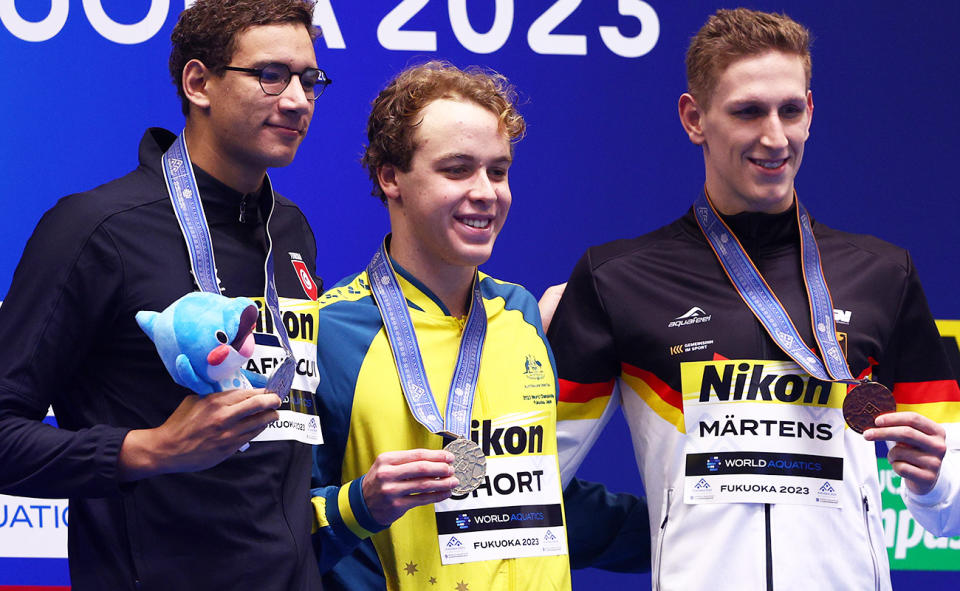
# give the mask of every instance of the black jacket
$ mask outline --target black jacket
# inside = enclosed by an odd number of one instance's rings
[[[163,129],[150,129],[140,144],[140,166],[128,175],[87,192],[66,197],[44,215],[26,247],[0,312],[0,491],[7,494],[70,499],[69,556],[74,590],[313,589],[320,584],[310,544],[311,511],[309,502],[310,446],[290,441],[258,443],[213,468],[195,473],[165,475],[123,485],[117,479],[117,455],[127,430],[159,426],[189,392],[175,384],[165,370],[152,343],[135,323],[134,314],[142,309],[158,311],[194,288],[185,244],[173,212],[160,167],[161,155],[175,137]],[[265,245],[263,215],[257,206],[247,222],[238,221],[241,195],[197,169],[197,175],[225,296],[263,297]],[[311,274],[315,274],[316,241],[301,211],[289,201],[279,196],[271,224],[279,296],[307,299],[287,253],[300,253]],[[40,423],[52,404],[60,429]]]

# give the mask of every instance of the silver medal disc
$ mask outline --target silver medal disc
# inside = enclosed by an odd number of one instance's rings
[[[457,438],[445,446],[445,450],[451,452],[455,457],[453,464],[455,475],[459,482],[458,486],[452,491],[454,495],[462,495],[472,492],[483,482],[486,471],[486,459],[480,446],[471,440],[464,438]]]
[[[275,370],[267,380],[265,390],[278,394],[283,399],[288,395],[292,385],[296,370],[296,362],[292,357],[288,356]]]

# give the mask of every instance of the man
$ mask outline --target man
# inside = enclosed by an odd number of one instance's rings
[[[318,353],[320,415],[325,427],[325,445],[316,448],[315,497],[325,589],[569,589],[570,585],[555,437],[556,384],[535,301],[524,289],[477,272],[477,267],[488,259],[512,203],[508,175],[513,156],[512,143],[522,138],[525,123],[515,108],[515,96],[503,76],[432,62],[405,70],[377,96],[368,123],[369,142],[363,161],[389,213],[391,232],[367,270],[345,279],[321,297],[318,331],[338,336],[321,342]],[[457,490],[453,453],[442,449],[448,441],[461,446],[472,440],[486,459],[486,473],[476,473],[473,492]],[[337,557],[359,545],[359,550],[334,566]]]
[[[872,237],[840,232],[810,221],[793,189],[813,115],[808,31],[785,16],[741,9],[717,11],[694,38],[687,55],[688,92],[679,99],[680,120],[691,141],[703,148],[706,187],[694,207],[678,221],[646,235],[589,249],[573,272],[549,330],[561,380],[560,453],[565,480],[573,474],[618,403],[627,417],[649,501],[654,589],[795,589],[812,585],[837,589],[890,589],[873,441],[893,441],[888,457],[906,484],[904,497],[914,516],[935,535],[960,531],[955,451],[945,456],[945,431],[935,422],[958,423],[960,396],[908,253]],[[845,427],[841,406],[867,390],[848,389],[867,376],[891,388],[901,411],[881,416],[862,434]],[[847,311],[834,327],[834,308]],[[879,395],[865,406],[883,404]]]
[[[254,296],[263,307],[256,331],[257,347],[250,367],[267,373],[288,354],[279,345],[274,317],[264,304],[266,277],[263,270],[269,247],[277,260],[267,299],[279,294],[284,315],[314,306],[315,241],[303,215],[293,203],[273,194],[265,170],[290,164],[309,126],[316,100],[328,81],[316,63],[311,4],[297,0],[199,0],[182,14],[173,32],[170,68],[187,119],[181,142],[165,129],[148,129],[140,145],[140,166],[130,174],[90,191],[66,197],[44,216],[26,247],[0,315],[0,488],[7,494],[70,498],[69,556],[72,588],[83,589],[317,589],[320,577],[310,551],[309,444],[292,439],[277,423],[278,416],[309,416],[302,392],[312,392],[316,384],[299,375],[286,399],[261,389],[225,391],[200,398],[174,383],[134,316],[139,310],[161,310],[202,283],[189,254],[172,203],[203,202],[193,233],[209,232],[212,286],[228,296]],[[289,331],[300,359],[315,355],[315,333]],[[51,404],[61,428],[55,429],[40,422]],[[175,173],[187,178],[194,188],[172,182]],[[236,450],[267,429],[243,454]]]

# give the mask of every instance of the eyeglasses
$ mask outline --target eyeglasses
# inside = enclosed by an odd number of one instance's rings
[[[224,70],[236,71],[258,76],[261,89],[265,94],[274,96],[282,94],[288,86],[292,76],[296,75],[299,79],[305,95],[307,99],[312,101],[322,95],[325,89],[332,81],[323,70],[316,68],[306,68],[300,72],[292,72],[287,65],[279,63],[270,63],[260,68],[244,68],[229,66],[224,66]]]

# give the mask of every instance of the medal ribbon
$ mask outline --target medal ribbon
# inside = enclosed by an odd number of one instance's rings
[[[183,134],[180,134],[162,157],[162,167],[172,205],[189,253],[192,274],[199,289],[204,292],[221,293],[209,228],[206,221],[198,187]],[[289,390],[296,364],[288,336],[279,311],[279,302],[274,276],[274,267],[272,253],[272,240],[269,227],[276,201],[270,180],[266,177],[267,186],[271,195],[270,208],[265,225],[266,230],[267,250],[265,265],[265,302],[287,357],[274,372],[269,382],[279,381],[286,385],[283,391],[275,390],[268,382],[268,388],[284,397]]]
[[[764,279],[735,235],[718,214],[704,192],[699,196],[694,205],[696,220],[735,289],[777,345],[810,375],[820,380],[858,384],[863,381],[854,378],[843,355],[835,329],[832,300],[823,275],[819,251],[807,211],[797,199],[797,213],[800,237],[802,270],[810,307],[814,336],[824,356],[823,361],[806,345],[783,306]]]
[[[465,438],[468,434],[486,329],[486,316],[479,284],[478,271],[474,275],[471,306],[463,331],[456,364],[448,395],[445,416],[441,417],[427,377],[414,328],[400,284],[387,254],[386,238],[366,268],[372,294],[380,312],[399,375],[402,390],[414,418],[431,432]]]

